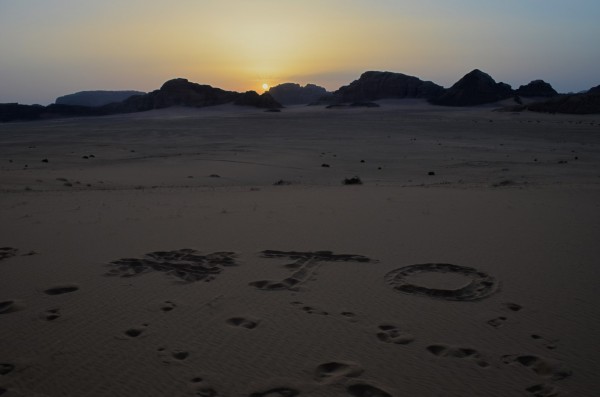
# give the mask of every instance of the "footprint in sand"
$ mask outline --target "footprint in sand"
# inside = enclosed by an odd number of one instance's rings
[[[252,329],[256,328],[259,324],[260,320],[255,320],[243,317],[234,317],[229,319],[225,322],[232,327],[239,327],[247,329]]]
[[[378,327],[379,331],[376,335],[379,340],[383,342],[397,344],[408,344],[414,341],[415,338],[412,334],[401,331],[399,327],[389,324],[383,324]]]
[[[501,316],[487,321],[487,324],[491,325],[493,327],[497,328],[502,326],[507,319],[507,317]]]
[[[356,397],[391,397],[393,395],[377,387],[364,383],[358,383],[348,386],[346,390],[349,394]]]
[[[496,328],[498,328],[502,326],[508,319],[506,316],[500,316],[493,319],[487,321],[488,324]],[[506,302],[502,304],[504,308],[513,312],[517,312],[524,308],[520,305],[516,303],[510,302]]]
[[[43,292],[49,295],[59,295],[74,292],[80,289],[79,288],[79,287],[75,285],[61,285],[63,286],[58,286],[47,289]]]
[[[303,306],[302,309],[305,312],[309,314],[328,315],[330,314],[326,311],[310,306]]]
[[[49,309],[42,313],[40,316],[43,320],[49,321],[53,321],[61,317],[60,311],[59,307],[54,309]]]
[[[560,380],[568,377],[572,375],[572,371],[559,361],[535,355],[506,355],[501,358],[505,364],[519,364],[533,370],[537,375],[554,380]]]
[[[201,377],[193,377],[189,383],[188,388],[193,396],[204,397],[218,397],[219,395],[216,390],[212,388],[208,382]]]
[[[18,249],[10,247],[0,247],[0,261],[10,258],[18,254]]]
[[[496,292],[499,283],[493,278],[485,273],[469,267],[439,263],[430,263],[406,266],[389,272],[385,277],[386,282],[392,286],[396,291],[408,294],[417,295],[438,299],[457,301],[472,301],[484,299]]]
[[[520,311],[523,307],[520,305],[516,303],[509,302],[505,302],[504,304],[503,302],[503,306],[512,311],[516,311],[514,312]]]
[[[362,374],[364,370],[361,366],[353,362],[337,362],[333,362],[323,363],[316,368],[314,378],[318,383],[336,383],[346,378],[353,378]]]
[[[295,302],[291,302],[291,304],[297,306],[301,306],[301,308],[305,313],[310,314],[329,315],[329,312],[320,309],[312,306],[304,305],[304,303],[299,301],[293,301]]]
[[[447,357],[452,358],[467,359],[472,360],[481,367],[485,368],[490,366],[489,363],[482,359],[481,354],[476,350],[471,348],[467,348],[442,344],[435,344],[427,347],[427,350],[432,354],[438,357]]]
[[[295,261],[283,266],[293,270],[292,275],[279,281],[267,280],[260,280],[248,284],[262,290],[297,290],[300,285],[312,279],[322,262],[371,262],[369,258],[360,255],[344,254],[334,254],[330,251],[301,252],[291,251],[284,251],[266,250],[262,252],[262,258],[288,258]]]
[[[165,301],[161,307],[160,310],[164,312],[168,312],[173,310],[176,306],[176,304],[171,301]]]
[[[6,314],[18,311],[23,309],[24,305],[18,301],[14,300],[8,300],[4,301],[0,301],[0,315],[2,314]]]
[[[164,364],[170,364],[176,362],[180,362],[186,360],[191,355],[188,351],[176,349],[177,350],[167,351],[166,347],[161,347],[157,349],[159,357]]]
[[[235,259],[236,255],[232,252],[217,252],[205,255],[200,255],[198,251],[191,249],[181,249],[172,251],[160,251],[148,253],[143,258],[125,258],[114,261],[108,265],[113,268],[105,274],[108,276],[133,277],[153,271],[162,272],[186,282],[206,281],[207,282],[214,280],[216,276],[222,272],[225,267],[238,265]]]
[[[0,363],[0,375],[5,375],[11,372],[15,369],[15,366],[13,364],[7,363]]]
[[[538,334],[530,334],[531,338],[542,344],[545,347],[550,350],[553,350],[557,348],[557,346],[558,340],[552,339],[553,340],[547,339]]]
[[[267,390],[259,392],[255,392],[249,395],[249,397],[293,397],[298,395],[301,393],[297,390],[292,388],[286,387],[276,387]]]
[[[177,350],[175,352],[174,350],[171,354],[172,357],[177,360],[182,361],[188,358],[189,357],[189,353],[187,351],[183,351]]]
[[[559,393],[556,387],[550,384],[537,384],[527,388],[526,391],[535,397],[558,397]]]
[[[295,306],[300,306],[303,311],[308,314],[315,314],[322,315],[326,316],[332,314],[325,310],[312,306],[304,305],[304,303],[299,301],[295,301],[290,303]],[[355,313],[348,311],[344,311],[339,313],[343,318],[352,322],[357,322],[356,315]]]
[[[122,336],[118,336],[119,339],[132,339],[137,338],[143,335],[145,332],[148,326],[148,324],[142,324],[141,326],[133,327],[128,329],[124,331]]]

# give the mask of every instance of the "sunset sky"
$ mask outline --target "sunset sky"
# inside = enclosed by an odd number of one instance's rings
[[[165,80],[177,77],[230,90],[243,91],[252,89],[261,92],[263,84],[275,85],[283,82],[316,83],[332,91],[350,82],[366,70],[387,70],[413,75],[448,87],[472,69],[478,68],[515,87],[542,78],[562,92],[585,90],[600,83],[600,0],[336,0],[160,0],[95,1],[79,0],[0,0],[0,102],[52,104],[57,96],[83,90],[106,89],[131,89],[150,91],[159,88]]]

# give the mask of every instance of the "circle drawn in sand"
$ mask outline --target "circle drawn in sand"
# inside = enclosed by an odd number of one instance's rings
[[[392,271],[386,274],[385,279],[396,291],[409,294],[425,296],[432,298],[439,299],[457,301],[473,301],[483,299],[493,294],[497,290],[498,284],[494,278],[485,273],[472,268],[450,264],[436,263],[429,263],[406,266]],[[435,273],[436,284],[440,284],[439,275],[448,275],[450,280],[454,281],[458,275],[465,278],[465,282],[453,288],[442,287],[436,288],[418,283],[414,283],[414,280],[426,280],[426,273]]]

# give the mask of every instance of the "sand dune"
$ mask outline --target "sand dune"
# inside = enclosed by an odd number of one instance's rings
[[[360,396],[595,396],[600,387],[597,331],[600,327],[597,290],[600,224],[600,119],[584,116],[495,113],[489,107],[458,109],[432,107],[420,100],[380,101],[381,107],[365,109],[288,108],[277,114],[226,106],[202,109],[168,109],[130,115],[0,125],[1,174],[0,279],[0,394],[7,396]],[[342,186],[343,178],[360,177],[363,185]]]

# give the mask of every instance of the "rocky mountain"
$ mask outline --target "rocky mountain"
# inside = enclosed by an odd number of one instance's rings
[[[258,95],[255,91],[250,91],[242,94],[237,92],[224,90],[207,85],[203,85],[191,82],[186,79],[181,78],[177,78],[164,83],[161,88],[145,95],[131,97],[121,103],[117,104],[107,105],[115,112],[130,112],[141,111],[164,108],[174,106],[199,107],[212,106],[230,103],[246,106],[251,106],[263,108],[269,107],[278,108],[283,107],[278,103],[269,95]]]
[[[242,93],[227,91],[209,86],[190,82],[185,79],[180,78],[166,81],[160,89],[145,94],[131,96],[123,101],[110,103],[99,107],[75,106],[71,105],[53,104],[45,107],[38,105],[0,104],[0,121],[33,120],[64,117],[99,116],[113,114],[137,112],[165,108],[173,106],[201,107],[232,103],[243,106],[252,106],[262,108],[279,108],[283,107],[268,94],[259,95],[253,91]]]
[[[75,93],[62,96],[57,98],[55,102],[58,105],[86,106],[89,107],[98,107],[106,105],[110,103],[120,102],[132,96],[145,94],[144,92],[136,91],[82,91]]]
[[[510,86],[502,82],[498,83],[489,75],[477,69],[475,69],[467,74],[442,94],[435,98],[430,100],[430,102],[437,105],[452,106],[472,106],[499,101],[513,96],[514,92]]]
[[[243,106],[251,106],[260,108],[275,109],[284,107],[277,101],[267,92],[260,95],[254,91],[247,91],[246,93],[240,94],[235,100],[233,104]]]
[[[600,94],[600,85],[593,87],[586,92],[589,94]]]
[[[99,116],[108,114],[99,107],[95,108],[82,106],[64,105],[52,104],[47,106],[37,105],[25,105],[14,103],[5,103],[0,105],[0,122],[21,121],[25,121],[45,119],[56,118],[73,117]]]
[[[186,79],[180,78],[167,81],[159,89],[144,95],[134,96],[129,98],[121,103],[110,107],[117,111],[143,111],[170,107],[175,106],[200,107],[218,105],[233,102],[240,94],[236,92],[227,91],[207,85],[203,85],[191,82]]]
[[[546,101],[533,103],[509,110],[516,111],[528,110],[537,112],[552,113],[581,114],[600,114],[600,93],[589,92],[582,94],[576,94],[560,95]]]
[[[330,94],[325,88],[312,84],[308,84],[304,87],[295,83],[284,83],[270,88],[268,92],[276,101],[284,105],[308,104],[318,102],[322,98]]]
[[[515,92],[515,94],[520,96],[527,97],[552,97],[558,95],[558,92],[548,83],[542,80],[535,80],[526,85],[521,85]]]
[[[0,106],[0,122],[16,121],[37,119],[46,107],[39,105],[24,105],[16,103],[2,103]]]
[[[334,92],[334,97],[337,102],[361,102],[370,101],[387,98],[433,98],[438,96],[443,92],[444,88],[430,81],[423,81],[416,77],[398,73],[374,71],[370,71],[362,74],[360,78]]]
[[[289,104],[319,102],[325,98],[334,104],[347,103],[364,106],[374,100],[388,98],[427,98],[432,104],[451,106],[471,106],[494,102],[515,96],[532,97],[551,96],[551,100],[504,109],[514,111],[527,110],[547,112],[585,114],[592,113],[600,113],[600,86],[594,87],[584,94],[558,95],[551,85],[541,80],[535,80],[515,91],[506,83],[498,83],[489,75],[476,69],[464,76],[450,88],[446,89],[434,83],[399,73],[370,71],[363,73],[360,78],[331,94],[321,87],[310,84],[304,87],[293,83],[287,83],[274,87],[268,92],[261,95],[253,91],[242,93],[224,90],[207,85],[197,84],[181,78],[170,80],[164,83],[161,88],[150,93],[131,96],[120,102],[114,102],[100,106],[77,106],[58,103],[47,106],[35,105],[22,105],[14,103],[0,104],[0,122],[66,117],[99,116],[120,113],[136,112],[175,106],[200,107],[230,103],[238,105],[274,109],[283,107],[276,97]]]

